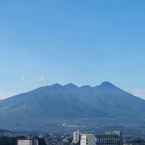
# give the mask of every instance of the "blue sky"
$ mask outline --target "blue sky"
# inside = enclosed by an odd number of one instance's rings
[[[6,0],[0,2],[0,83],[0,98],[5,98],[21,92],[24,92],[40,86],[56,83],[60,83],[65,84],[71,82],[81,85],[89,84],[92,85],[97,85],[104,81],[109,81],[134,94],[145,98],[145,15],[145,1],[127,0],[47,0]]]

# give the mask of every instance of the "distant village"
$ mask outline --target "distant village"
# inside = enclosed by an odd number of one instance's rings
[[[18,135],[18,134],[13,136],[12,134],[8,133],[0,133],[0,145],[145,145],[145,140],[144,138],[134,137],[124,137],[121,131],[115,130],[111,131],[107,131],[101,134],[94,134],[92,133],[80,132],[78,129],[71,134],[66,134],[62,135],[58,134],[52,134],[34,136],[32,135]]]

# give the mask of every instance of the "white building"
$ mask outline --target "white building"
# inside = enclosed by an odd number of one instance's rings
[[[80,145],[96,145],[96,137],[92,134],[82,134],[81,137]]]
[[[80,134],[79,130],[75,131],[73,133],[73,141],[71,141],[75,144],[79,143],[80,139]]]
[[[32,145],[32,140],[28,139],[21,139],[17,141],[17,145]]]
[[[18,140],[17,141],[17,145],[39,145],[38,142],[38,140],[36,139],[20,139]]]

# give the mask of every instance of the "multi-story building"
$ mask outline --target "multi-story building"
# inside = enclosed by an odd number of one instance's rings
[[[79,143],[80,141],[80,134],[79,130],[75,131],[73,133],[73,141],[71,141],[75,144]]]
[[[96,135],[96,144],[99,145],[123,145],[123,141],[121,133],[118,131],[114,131],[112,132],[106,132],[105,134],[101,135]]]
[[[32,145],[32,140],[28,139],[21,139],[17,140],[17,145]]]
[[[80,145],[96,145],[96,139],[94,135],[92,134],[82,134],[81,136]]]
[[[18,139],[17,141],[17,145],[39,145],[38,140],[36,139]]]

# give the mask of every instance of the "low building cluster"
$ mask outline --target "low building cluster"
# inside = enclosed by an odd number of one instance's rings
[[[122,135],[120,131],[115,131],[107,132],[103,134],[96,135],[92,134],[80,134],[78,130],[77,132],[74,132],[73,135],[73,142],[74,144],[87,145],[123,145],[123,139]]]
[[[73,132],[73,136],[72,134],[53,134],[53,133],[45,135],[39,136],[28,135],[24,136],[6,136],[4,135],[0,136],[0,145],[145,145],[145,139],[143,138],[129,137],[129,138],[122,135],[123,134],[119,131],[111,131],[100,134],[96,134],[81,132],[78,130]]]

